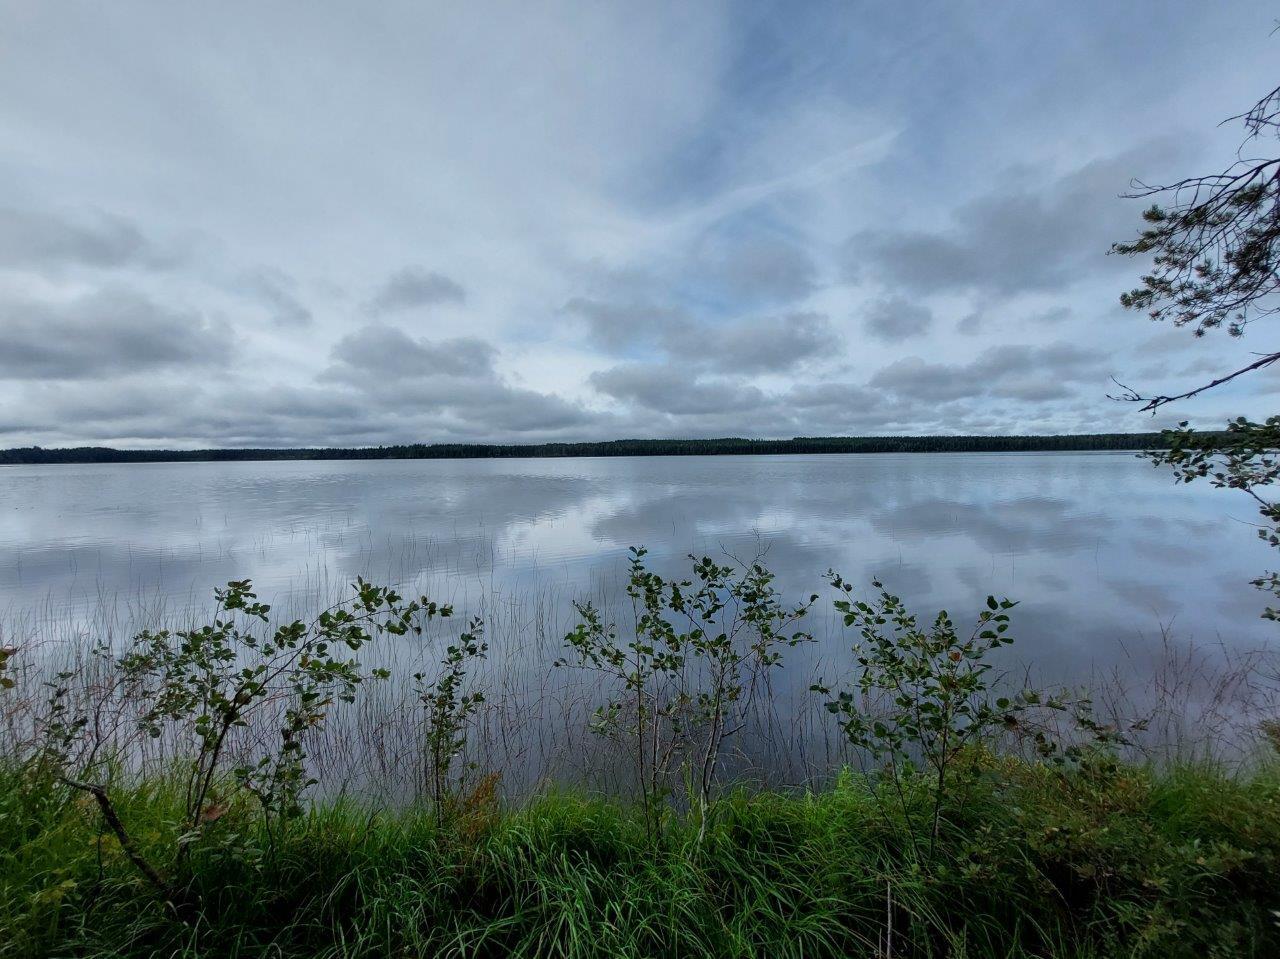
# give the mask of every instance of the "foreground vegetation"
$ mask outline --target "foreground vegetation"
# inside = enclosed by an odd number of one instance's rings
[[[467,742],[488,703],[473,670],[489,653],[480,619],[441,639],[452,608],[358,580],[353,598],[306,620],[277,623],[246,580],[226,585],[208,622],[177,630],[142,631],[123,650],[100,645],[90,662],[31,682],[19,648],[0,648],[0,697],[8,735],[0,748],[0,956],[1056,956],[1275,956],[1280,948],[1280,769],[1274,762],[1280,727],[1264,722],[1273,752],[1230,768],[1205,761],[1144,764],[1123,759],[1129,727],[1097,719],[1087,698],[1060,690],[1012,689],[992,670],[991,655],[1011,643],[1012,602],[991,597],[965,628],[945,612],[923,621],[879,584],[866,599],[835,572],[826,577],[857,664],[851,675],[825,678],[811,687],[856,763],[812,789],[741,790],[725,772],[733,746],[790,649],[813,640],[803,627],[818,595],[788,606],[764,566],[694,559],[688,579],[665,579],[634,549],[627,589],[632,620],[623,627],[586,602],[555,666],[584,673],[597,691],[590,731],[617,748],[632,788],[609,798],[553,789],[504,800],[501,771],[468,762]],[[390,672],[366,662],[368,646],[422,635],[429,657],[411,677],[421,786],[416,799],[393,806],[324,792],[312,760],[331,713]]]
[[[0,954],[7,956],[823,956],[1273,956],[1279,954],[1280,777],[1263,771],[1240,779],[1209,768],[1179,768],[1161,772],[1101,763],[1065,769],[974,752],[965,788],[947,798],[938,847],[928,859],[916,854],[928,841],[919,816],[930,801],[925,781],[907,782],[908,815],[864,778],[847,775],[820,795],[729,795],[701,841],[689,821],[669,813],[652,833],[638,810],[618,803],[554,794],[515,811],[500,811],[485,788],[469,795],[442,826],[428,807],[378,812],[352,803],[319,804],[272,833],[247,803],[235,803],[211,828],[179,878],[177,905],[157,897],[98,823],[91,806],[57,791],[32,791],[11,768],[0,782]],[[171,782],[150,781],[117,793],[142,854],[159,858],[176,838],[183,800]]]
[[[629,439],[593,442],[496,445],[451,443],[398,445],[356,448],[220,449],[188,450],[124,450],[102,447],[51,448],[31,447],[0,450],[0,465],[71,463],[183,462],[196,461],[517,458],[710,455],[743,455],[913,452],[996,452],[1140,450],[1166,448],[1169,439],[1157,432],[1011,436],[928,436],[798,437],[787,439],[716,438],[712,439]]]

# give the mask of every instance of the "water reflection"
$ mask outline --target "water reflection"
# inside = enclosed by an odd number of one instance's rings
[[[1172,622],[1181,635],[1249,647],[1270,639],[1256,616],[1262,603],[1246,582],[1269,562],[1268,550],[1228,515],[1248,518],[1248,507],[1208,488],[1181,486],[1127,454],[941,454],[916,455],[102,465],[6,468],[0,475],[0,609],[11,633],[19,622],[47,627],[88,622],[104,601],[139,609],[156,600],[171,610],[201,604],[210,586],[234,578],[252,577],[265,597],[302,610],[358,575],[399,582],[460,602],[487,602],[538,593],[563,613],[573,595],[616,594],[628,546],[646,544],[657,570],[676,573],[688,552],[765,558],[785,588],[798,596],[818,587],[829,566],[858,582],[877,577],[922,607],[968,610],[989,591],[1019,599],[1019,654],[1043,668],[1075,673],[1121,662],[1117,642],[1153,634]],[[827,643],[842,643],[829,621],[816,627]]]

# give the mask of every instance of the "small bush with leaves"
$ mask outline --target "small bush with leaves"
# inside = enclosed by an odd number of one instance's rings
[[[74,706],[71,683],[76,677],[73,671],[60,671],[42,685],[49,691],[43,709],[36,717],[32,748],[28,757],[29,767],[34,779],[43,783],[61,776],[73,768],[92,762],[93,744],[84,742],[83,733],[89,723],[89,715]],[[87,752],[89,758],[81,758]]]
[[[483,693],[477,690],[465,691],[464,685],[471,664],[486,657],[488,646],[483,640],[483,622],[476,617],[456,642],[447,647],[437,675],[430,679],[423,673],[414,674],[418,697],[424,711],[424,736],[426,748],[426,784],[435,808],[438,824],[443,822],[452,798],[454,764],[465,748],[467,730],[473,715],[485,701]]]
[[[644,548],[632,548],[627,593],[634,613],[632,634],[623,641],[616,625],[607,625],[592,604],[576,605],[582,621],[564,640],[572,654],[557,665],[574,664],[598,671],[613,681],[614,694],[597,712],[595,731],[630,742],[642,802],[652,825],[656,823],[662,799],[670,792],[675,767],[683,762],[704,827],[724,742],[742,728],[748,704],[772,668],[781,665],[781,651],[812,638],[795,627],[814,601],[795,607],[784,606],[773,583],[775,576],[759,563],[729,566],[691,556],[694,579],[671,581],[646,568]]]
[[[337,702],[352,702],[360,685],[370,676],[386,677],[386,670],[366,669],[355,655],[379,634],[421,633],[423,620],[451,615],[451,609],[424,598],[408,600],[392,589],[359,580],[354,586],[356,597],[322,612],[312,622],[297,620],[267,629],[270,607],[258,601],[249,581],[235,581],[216,591],[217,609],[211,623],[190,630],[141,632],[117,664],[126,701],[142,704],[136,718],[141,733],[157,738],[167,731],[193,746],[185,775],[183,813],[174,866],[180,870],[194,844],[223,814],[237,789],[257,797],[269,830],[273,819],[299,815],[301,792],[314,782],[306,775],[306,734],[321,727],[330,708]],[[70,786],[91,793],[131,859],[137,854],[104,786],[65,777]],[[277,741],[240,752],[233,764],[229,757],[235,730],[274,723],[279,731]],[[155,884],[170,893],[171,888],[152,864],[135,859],[135,864]]]
[[[1017,604],[990,596],[972,631],[962,634],[945,610],[938,613],[931,624],[923,627],[901,600],[875,581],[879,595],[872,603],[851,598],[852,585],[831,571],[828,578],[841,595],[834,603],[846,626],[858,629],[854,650],[858,670],[849,688],[837,689],[826,708],[837,717],[848,742],[882,765],[906,813],[903,772],[919,762],[929,773],[930,789],[928,833],[930,853],[937,841],[940,815],[950,782],[965,751],[998,731],[1017,728],[1024,713],[1035,708],[1061,709],[1062,702],[1029,690],[1009,697],[993,695],[988,655],[1013,641],[1009,633],[1009,611]],[[1037,730],[1038,743],[1043,753],[1053,752],[1053,743]],[[833,695],[833,689],[819,683],[811,688],[824,695]]]

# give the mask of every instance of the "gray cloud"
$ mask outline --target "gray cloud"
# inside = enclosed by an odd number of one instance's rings
[[[397,328],[374,324],[343,337],[331,350],[331,365],[321,373],[321,379],[342,382],[356,388],[366,412],[400,424],[403,431],[421,423],[418,429],[476,437],[494,429],[517,434],[552,431],[587,423],[591,416],[579,405],[552,394],[546,394],[507,383],[493,367],[497,352],[491,344],[477,338],[465,337],[434,341],[411,337]]]
[[[23,414],[0,419],[0,434],[36,431],[57,436],[72,422],[80,441],[109,441],[121,436],[167,443],[194,435],[216,445],[244,446],[355,445],[456,440],[477,441],[501,437],[512,440],[552,439],[567,430],[586,430],[609,421],[559,397],[509,385],[497,380],[468,380],[447,377],[420,381],[370,380],[360,385],[319,384],[311,386],[229,384],[212,379],[180,385],[155,375],[110,383],[83,381],[61,388],[32,381]]]
[[[585,321],[589,342],[609,352],[619,352],[638,344],[655,343],[672,329],[690,320],[682,311],[641,301],[614,302],[584,297],[574,297],[565,304],[564,311]]]
[[[877,301],[867,309],[864,322],[867,332],[876,338],[886,342],[897,342],[920,335],[928,331],[933,322],[933,315],[928,308],[901,297],[892,297]]]
[[[855,384],[830,382],[815,384],[803,384],[792,388],[787,395],[787,403],[801,410],[810,411],[836,409],[856,411],[865,413],[885,402],[885,396],[877,392]]]
[[[482,434],[488,428],[519,433],[557,429],[587,423],[591,416],[579,406],[558,396],[511,385],[494,374],[482,374],[473,378],[446,376],[396,380],[370,377],[360,382],[358,388],[370,407],[391,418],[433,417],[434,428],[457,433]]]
[[[1118,197],[1149,160],[1149,147],[1087,164],[1066,175],[1035,187],[1008,183],[953,210],[951,226],[940,231],[876,229],[855,233],[846,246],[848,275],[859,279],[869,271],[877,278],[918,294],[969,290],[1002,296],[1032,291],[1056,291],[1103,271],[1133,271],[1133,262],[1105,256],[1112,242],[1133,232],[1136,211]]]
[[[1044,311],[1031,318],[1031,323],[1045,324],[1049,324],[1053,325],[1062,323],[1069,319],[1073,314],[1072,308],[1065,306],[1059,306]]]
[[[406,267],[390,276],[369,302],[368,309],[372,314],[381,315],[409,310],[442,303],[463,303],[466,298],[465,290],[459,283],[442,274],[413,267]]]
[[[710,283],[737,299],[752,303],[784,303],[804,297],[815,289],[817,284],[817,268],[813,258],[807,251],[790,241],[776,235],[755,233],[744,236],[732,235],[714,237],[708,241],[695,263],[694,282]]]
[[[954,364],[934,363],[915,356],[895,361],[874,374],[869,381],[870,386],[898,395],[928,401],[941,402],[990,396],[1031,401],[1042,401],[1073,396],[1072,384],[1101,379],[1103,354],[1064,343],[1041,347],[1010,345],[990,348],[970,362]]]
[[[614,302],[575,297],[566,304],[565,310],[586,320],[590,342],[610,352],[624,353],[642,346],[664,353],[672,363],[689,368],[748,375],[789,370],[816,356],[829,355],[840,345],[840,336],[826,316],[815,312],[796,312],[782,315],[755,317],[718,323],[697,320],[681,310],[640,301]]]
[[[577,427],[586,427],[603,422],[605,418],[594,417],[577,404],[556,395],[505,385],[501,390],[486,390],[483,394],[473,397],[463,406],[456,406],[455,410],[464,424],[456,432],[468,433],[473,438],[483,436],[492,429],[521,434],[554,431]]]
[[[748,411],[761,405],[766,397],[758,388],[729,380],[704,380],[692,375],[688,371],[666,365],[642,363],[620,365],[591,375],[590,381],[596,390],[612,398],[664,413],[679,415]]]
[[[98,214],[77,223],[49,213],[0,206],[0,267],[14,267],[44,270],[75,266],[107,269],[125,267],[155,268],[172,265],[176,257],[160,253],[133,222],[118,216]]]
[[[1016,322],[1019,329],[1026,330],[1042,327],[1049,327],[1062,324],[1073,316],[1072,308],[1065,306],[1059,306],[1028,315],[1020,316]],[[980,311],[975,310],[961,318],[955,325],[956,331],[967,336],[979,334],[988,327],[992,317]]]
[[[224,441],[247,436],[277,440],[316,435],[316,431],[342,431],[344,424],[373,425],[360,397],[328,388],[291,386],[276,384],[264,387],[239,384],[232,388],[216,380],[187,383],[178,391],[170,381],[150,375],[105,383],[84,381],[50,389],[33,390],[48,421],[43,424],[46,428],[61,422],[73,422],[92,437],[131,435],[150,438],[170,438],[190,432]]]
[[[465,337],[436,341],[412,338],[398,328],[376,324],[366,326],[342,338],[331,350],[332,364],[324,375],[330,378],[359,383],[375,380],[398,381],[406,379],[445,376],[469,378],[492,378],[495,349],[491,344],[475,338]]]
[[[705,366],[724,373],[747,374],[787,371],[816,356],[829,355],[838,347],[841,339],[826,316],[806,311],[782,316],[749,319],[720,325],[674,327],[665,334],[663,344],[670,357],[693,366]]]
[[[243,287],[247,294],[261,302],[270,314],[273,324],[279,327],[308,327],[313,321],[312,312],[297,298],[295,281],[282,271],[268,268],[251,271],[244,279]]]
[[[0,379],[72,379],[99,378],[147,370],[227,365],[233,355],[226,331],[213,327],[198,314],[170,309],[128,290],[112,289],[60,303],[11,301],[0,305]]]

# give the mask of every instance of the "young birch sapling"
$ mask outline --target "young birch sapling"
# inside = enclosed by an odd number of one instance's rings
[[[465,749],[468,729],[474,714],[485,701],[483,692],[475,690],[468,692],[464,688],[470,664],[486,658],[488,646],[483,640],[483,621],[474,617],[456,643],[448,646],[436,676],[431,680],[423,673],[416,673],[417,694],[424,712],[424,738],[426,746],[426,785],[435,809],[438,825],[442,825],[454,796],[453,774],[455,763]]]
[[[137,719],[140,732],[156,738],[167,732],[192,745],[192,757],[186,765],[182,818],[172,872],[180,875],[193,847],[225,813],[235,792],[243,790],[258,798],[268,830],[273,820],[301,814],[300,794],[315,782],[307,772],[306,737],[321,726],[334,703],[352,703],[361,684],[369,677],[387,678],[387,670],[365,668],[356,655],[379,634],[421,633],[425,620],[452,615],[452,610],[423,597],[408,601],[393,589],[357,579],[354,598],[323,611],[311,622],[297,620],[269,629],[269,605],[259,602],[249,580],[235,581],[213,592],[218,605],[211,623],[184,631],[142,631],[117,663],[127,701],[141,704]],[[68,785],[94,795],[106,821],[141,872],[167,896],[174,890],[153,864],[143,861],[130,841],[105,785],[67,778]],[[230,759],[236,730],[275,723],[279,733],[272,744],[250,741]]]
[[[684,767],[704,830],[712,802],[715,779],[725,742],[744,727],[752,698],[766,681],[768,672],[781,665],[781,650],[812,639],[795,627],[814,601],[795,607],[784,606],[774,585],[774,576],[761,564],[730,566],[691,556],[693,579],[669,580],[646,568],[644,548],[632,548],[627,594],[631,602],[634,626],[624,639],[590,602],[576,605],[581,621],[564,639],[571,655],[557,662],[595,670],[611,681],[611,695],[597,712],[593,730],[629,746],[649,828],[657,827],[661,801],[669,794],[677,766]]]

